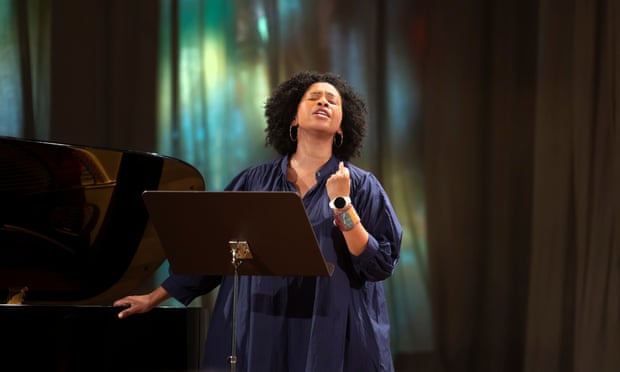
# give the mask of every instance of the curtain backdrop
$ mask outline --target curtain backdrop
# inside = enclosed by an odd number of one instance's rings
[[[474,0],[357,2],[351,1],[319,1],[78,0],[0,0],[0,134],[165,153],[191,162],[203,173],[209,189],[219,189],[244,166],[275,155],[264,147],[262,105],[272,86],[300,69],[333,70],[351,81],[369,101],[369,135],[358,163],[376,173],[390,194],[406,231],[402,259],[394,277],[386,282],[397,371],[473,371],[583,372],[620,370],[619,240],[620,136],[618,132],[620,99],[620,8],[614,0]]]
[[[425,169],[429,255],[436,348],[433,371],[619,371],[619,272],[620,136],[618,132],[620,99],[620,8],[615,0],[514,1],[445,2],[433,4],[427,73],[424,93]]]

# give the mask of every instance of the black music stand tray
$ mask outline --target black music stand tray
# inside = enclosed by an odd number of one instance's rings
[[[147,190],[143,192],[143,200],[173,272],[179,274],[220,275],[234,275],[232,355],[228,359],[234,372],[236,365],[236,311],[238,275],[304,276],[331,276],[334,266],[325,261],[300,198],[295,192],[244,191],[224,191],[220,192],[194,191]]]

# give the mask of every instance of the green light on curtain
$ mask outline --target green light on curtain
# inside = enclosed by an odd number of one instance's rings
[[[159,142],[161,150],[165,153],[185,160],[201,171],[208,189],[221,190],[238,171],[261,159],[265,159],[272,153],[264,148],[264,131],[263,104],[270,90],[267,72],[267,59],[263,41],[268,38],[267,23],[264,13],[260,8],[241,8],[228,1],[179,1],[178,30],[170,30],[170,19],[162,19],[168,24],[161,27],[172,33],[177,32],[179,40],[177,82],[175,88],[171,79],[173,63],[162,62],[166,69],[161,71]],[[175,99],[177,103],[176,112],[170,112],[174,106],[170,102]],[[171,16],[169,9],[163,9],[164,16]],[[179,92],[177,97],[171,97],[171,90]]]
[[[269,37],[267,22],[266,16],[265,18],[264,16],[259,18],[257,23],[257,27],[260,37],[260,39],[264,42],[268,41]]]

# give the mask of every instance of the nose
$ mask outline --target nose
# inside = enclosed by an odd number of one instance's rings
[[[326,96],[322,96],[318,101],[318,104],[321,106],[327,106],[328,103],[325,97]]]

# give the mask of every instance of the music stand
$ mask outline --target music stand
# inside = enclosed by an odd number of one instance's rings
[[[239,275],[310,276],[332,276],[334,265],[326,262],[319,246],[300,197],[294,192],[245,191],[224,191],[220,192],[180,190],[148,190],[143,192],[143,200],[173,272],[180,274],[234,275],[233,308],[232,353],[229,360],[233,372],[236,365],[236,307]]]

